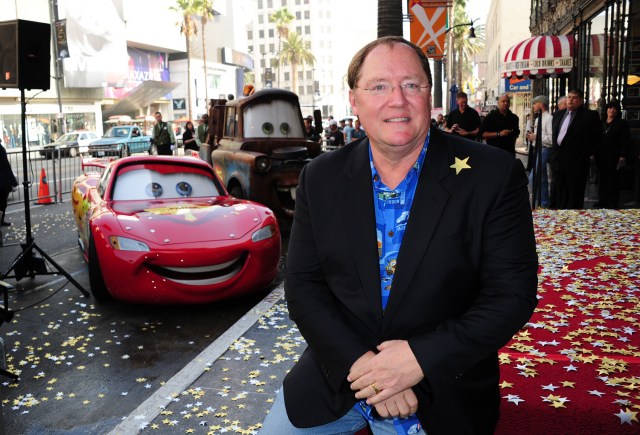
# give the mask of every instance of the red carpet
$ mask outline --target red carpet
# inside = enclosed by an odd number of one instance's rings
[[[536,233],[540,267],[538,292],[539,304],[531,320],[501,351],[501,418],[497,434],[640,434],[640,210],[608,210],[558,211],[535,211]]]

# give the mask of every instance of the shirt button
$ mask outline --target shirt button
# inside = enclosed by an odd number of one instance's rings
[[[377,174],[375,175],[374,175],[373,179],[375,182],[379,181],[379,175]]]
[[[394,235],[394,231],[389,231],[388,233],[389,237],[393,237]]]

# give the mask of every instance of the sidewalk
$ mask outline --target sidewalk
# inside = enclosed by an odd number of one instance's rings
[[[183,433],[202,434],[228,433],[257,434],[285,375],[305,348],[306,344],[294,324],[289,319],[283,298],[284,291],[281,285],[274,290],[222,336],[213,343],[112,430],[109,434],[170,434]]]

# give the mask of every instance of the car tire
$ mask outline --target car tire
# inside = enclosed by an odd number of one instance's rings
[[[68,152],[68,155],[73,158],[77,156],[78,154],[78,148],[74,147],[71,147]]]
[[[101,270],[93,236],[91,234],[89,244],[89,260],[88,264],[89,268],[89,279],[91,291],[96,300],[101,301],[108,301],[113,299],[113,298],[106,288]]]
[[[152,143],[149,148],[148,154],[150,155],[157,156],[158,154],[157,146],[153,143]]]
[[[238,199],[246,199],[242,187],[236,184],[230,187],[229,192],[230,195]]]

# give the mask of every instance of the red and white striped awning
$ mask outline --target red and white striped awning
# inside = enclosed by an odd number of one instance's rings
[[[552,36],[538,36],[527,39],[513,46],[506,52],[502,70],[502,77],[533,77],[552,76],[570,72],[573,67],[574,49],[574,39],[572,35],[561,36],[554,35]]]
[[[590,73],[594,75],[601,74],[603,69],[604,59],[605,43],[604,34],[597,34],[591,35],[590,48],[590,57],[589,61],[590,67]],[[609,44],[611,44],[611,39],[609,39]],[[611,49],[609,47],[609,53],[611,53]]]

